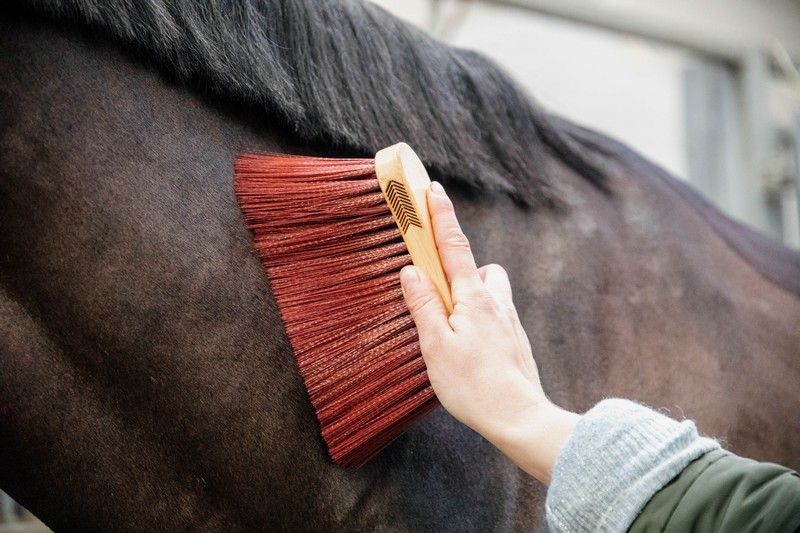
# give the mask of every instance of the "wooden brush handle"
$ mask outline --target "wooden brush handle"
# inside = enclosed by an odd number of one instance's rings
[[[404,143],[399,143],[379,151],[375,157],[376,173],[381,189],[396,223],[401,233],[414,265],[424,270],[438,291],[449,314],[453,311],[453,306],[449,284],[445,275],[433,234],[426,196],[431,181],[421,161],[410,147]]]

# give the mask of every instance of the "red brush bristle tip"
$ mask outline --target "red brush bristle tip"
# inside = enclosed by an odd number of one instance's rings
[[[264,263],[303,378],[331,456],[336,463],[348,467],[360,466],[437,405],[420,353],[415,328],[404,304],[397,272],[412,261],[380,190],[373,160],[320,158],[277,154],[261,155],[243,154],[235,162],[235,188],[240,207],[254,235],[255,247]]]

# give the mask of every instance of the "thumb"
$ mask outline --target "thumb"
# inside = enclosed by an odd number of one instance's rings
[[[414,266],[405,266],[400,273],[400,280],[405,302],[416,325],[421,345],[426,345],[425,341],[439,336],[445,327],[449,329],[445,307],[436,289],[424,271]]]

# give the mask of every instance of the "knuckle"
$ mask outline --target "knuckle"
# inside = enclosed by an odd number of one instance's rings
[[[419,293],[407,297],[407,305],[413,315],[423,310],[434,303],[435,295],[427,292]]]
[[[513,304],[505,304],[504,308],[507,315],[513,324],[521,326],[521,322],[519,318],[518,312]]]
[[[444,245],[452,249],[459,249],[470,250],[470,244],[467,238],[463,232],[456,228],[446,231],[444,238]]]
[[[465,297],[470,307],[475,310],[482,313],[494,313],[498,310],[495,300],[484,290],[476,289],[467,293]]]

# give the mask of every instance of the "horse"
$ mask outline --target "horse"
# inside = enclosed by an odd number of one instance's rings
[[[688,186],[620,143],[547,112],[492,63],[478,54],[445,45],[369,3],[259,0],[224,3],[156,0],[13,0],[0,11],[0,487],[56,530],[161,530],[486,531],[543,530],[544,489],[479,437],[438,408],[359,470],[339,469],[328,458],[267,281],[234,197],[232,161],[243,150],[365,157],[400,139],[411,144],[450,192],[478,260],[506,266],[547,394],[557,404],[580,413],[604,397],[628,397],[696,422],[701,430],[740,455],[800,467],[800,255],[724,216]]]

